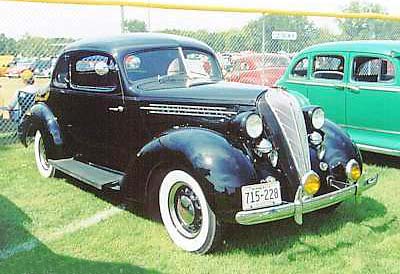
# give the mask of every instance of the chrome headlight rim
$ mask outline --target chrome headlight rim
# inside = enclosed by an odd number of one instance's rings
[[[263,123],[262,119],[260,115],[256,113],[250,113],[246,118],[244,124],[244,129],[249,138],[255,139],[259,138],[262,135],[263,131]]]
[[[319,130],[324,126],[325,120],[325,114],[324,110],[321,107],[317,107],[313,109],[311,115],[311,123],[314,129]]]
[[[354,159],[352,159],[346,164],[345,173],[346,171],[346,176],[349,182],[354,183],[358,181],[362,174],[361,166],[359,162]],[[357,166],[360,172],[360,176],[356,179],[352,178],[351,172],[352,173],[353,166]]]
[[[312,169],[305,174],[303,176],[301,179],[301,185],[303,190],[303,194],[307,196],[312,196],[316,194],[319,190],[321,186],[320,176],[314,171]],[[312,176],[314,176],[318,181],[318,189],[313,193],[308,193],[306,190],[306,186],[308,179]]]

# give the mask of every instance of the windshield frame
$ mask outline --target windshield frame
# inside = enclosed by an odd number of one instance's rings
[[[137,88],[137,84],[144,80],[153,78],[158,76],[145,78],[138,80],[133,81],[129,78],[125,60],[128,56],[140,53],[155,51],[172,50],[177,50],[180,63],[183,65],[183,70],[184,74],[187,78],[186,82],[187,81],[204,81],[208,83],[213,83],[223,81],[223,75],[220,63],[219,63],[218,59],[214,53],[209,51],[194,47],[189,47],[173,46],[169,47],[151,48],[143,49],[126,52],[122,58],[122,63],[123,73],[127,80],[129,87],[140,93],[146,91],[146,89]],[[189,66],[185,57],[184,52],[186,50],[190,50],[197,51],[206,55],[210,56],[213,60],[215,67],[218,71],[218,75],[215,79],[211,78],[201,77],[195,76],[197,77],[192,77],[193,75],[190,71]],[[160,89],[169,89],[164,87],[160,87]],[[161,75],[162,77],[167,75]]]

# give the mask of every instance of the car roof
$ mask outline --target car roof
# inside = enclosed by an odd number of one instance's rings
[[[112,53],[116,53],[129,50],[132,51],[151,48],[174,47],[185,47],[196,48],[210,52],[214,52],[209,46],[204,43],[194,39],[186,37],[175,35],[159,33],[134,33],[130,34],[90,39],[83,39],[68,45],[64,50],[64,52],[78,50],[97,50]]]
[[[338,52],[355,52],[374,53],[386,55],[391,55],[394,53],[400,53],[400,41],[388,40],[368,40],[364,41],[353,41],[333,42],[320,44],[308,47],[300,52],[302,53],[321,52],[333,51]]]

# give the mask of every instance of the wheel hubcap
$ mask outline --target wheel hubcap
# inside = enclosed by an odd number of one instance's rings
[[[193,238],[198,235],[200,231],[202,223],[202,219],[201,208],[198,197],[196,195],[189,186],[182,182],[178,182],[171,190],[169,196],[169,208],[171,217],[174,225],[180,233],[184,236],[188,238]]]

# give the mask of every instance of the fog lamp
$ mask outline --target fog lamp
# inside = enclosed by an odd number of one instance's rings
[[[303,176],[302,183],[304,192],[308,195],[313,195],[317,193],[320,188],[320,180],[319,175],[312,171],[310,171]]]
[[[322,135],[321,134],[317,132],[312,132],[314,133],[309,134],[309,137],[310,143],[316,146],[320,145],[322,143],[323,139]]]
[[[346,166],[346,173],[347,177],[350,182],[355,182],[360,178],[362,173],[361,168],[359,164],[356,160],[353,159],[349,161]]]
[[[273,147],[271,142],[266,139],[263,138],[256,146],[255,150],[258,156],[262,157],[264,153],[265,154],[266,154],[272,151]]]

